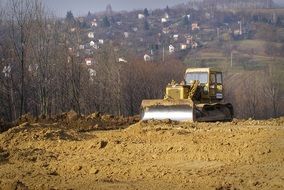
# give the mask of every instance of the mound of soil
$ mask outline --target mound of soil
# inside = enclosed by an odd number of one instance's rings
[[[169,121],[157,121],[139,122],[132,125],[137,119],[133,118],[122,118],[110,116],[104,116],[97,113],[87,116],[80,116],[73,112],[64,114],[55,118],[38,120],[25,120],[20,124],[0,134],[0,189],[142,189],[214,189],[218,190],[229,189],[284,189],[284,118],[261,121],[247,120],[236,120],[232,122],[200,123],[181,123]]]
[[[72,129],[76,131],[83,132],[87,132],[99,130],[108,130],[123,129],[139,121],[139,116],[127,117],[123,117],[108,115],[103,115],[99,113],[94,113],[87,116],[81,115],[72,110],[71,111],[62,113],[63,114],[56,115],[52,117],[47,117],[43,115],[38,117],[34,117],[30,114],[26,114],[22,116],[16,121],[12,123],[7,123],[0,119],[0,133],[8,130],[11,128],[17,127],[27,123],[33,125],[44,127],[51,127],[67,129]]]

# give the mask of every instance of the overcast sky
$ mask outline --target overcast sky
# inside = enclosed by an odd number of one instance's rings
[[[165,8],[168,4],[168,6],[172,6],[178,4],[186,2],[188,2],[188,0],[42,0],[47,8],[52,12],[58,16],[65,16],[67,11],[71,10],[75,16],[81,16],[85,15],[90,11],[93,13],[103,11],[105,10],[107,5],[111,4],[114,11],[126,10],[128,11],[136,9],[142,9],[146,8],[150,9],[161,8]],[[281,5],[284,6],[284,0],[274,0],[274,2],[276,2]],[[9,0],[0,0],[0,2],[4,2]]]
[[[158,8],[164,8],[168,5],[169,6],[171,6],[189,1],[187,0],[43,0],[43,1],[47,7],[57,15],[60,16],[65,16],[67,11],[70,10],[74,13],[75,16],[84,15],[86,15],[88,11],[95,12],[99,12],[105,10],[107,5],[111,3],[113,10],[117,11],[124,10],[144,9],[145,8],[151,9]],[[284,0],[274,0],[274,2],[280,3],[280,4],[284,5]]]
[[[150,9],[159,8],[164,8],[168,5],[171,6],[185,2],[187,2],[187,0],[43,0],[43,1],[48,8],[55,13],[60,16],[65,16],[66,12],[70,9],[74,14],[76,16],[80,15],[84,15],[88,13],[88,11],[95,12],[97,12],[105,10],[107,5],[110,4],[112,5],[112,9],[116,11],[121,10],[127,10],[142,9],[146,8]]]

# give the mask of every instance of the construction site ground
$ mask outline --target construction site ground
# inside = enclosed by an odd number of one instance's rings
[[[16,123],[10,124],[0,123],[2,130],[0,134],[0,189],[103,189],[107,190],[114,189],[158,189],[214,189],[218,190],[233,189],[284,189],[284,118],[273,119],[260,121],[252,120],[236,120],[232,122],[196,123],[179,123],[171,121],[157,121],[139,122],[139,118],[126,118],[107,116],[102,116],[98,114],[83,117],[71,111],[51,119],[41,118],[24,117]]]

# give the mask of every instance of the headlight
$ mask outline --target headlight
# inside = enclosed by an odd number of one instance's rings
[[[222,87],[223,89],[222,85],[217,85],[217,89],[218,91],[222,91],[223,90]]]

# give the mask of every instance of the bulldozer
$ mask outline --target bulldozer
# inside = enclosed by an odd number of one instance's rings
[[[167,120],[192,122],[199,121],[203,122],[226,121],[232,121],[234,113],[232,104],[224,102],[223,74],[220,70],[213,68],[188,68],[185,73],[184,80],[179,84],[173,81],[167,85],[164,99],[151,99],[143,100],[141,104],[141,120]]]

